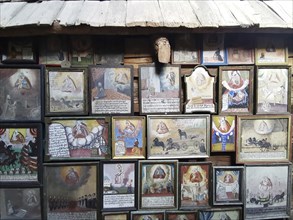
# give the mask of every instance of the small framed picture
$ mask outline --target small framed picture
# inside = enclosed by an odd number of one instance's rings
[[[290,213],[291,183],[291,164],[287,163],[285,164],[276,164],[254,165],[246,165],[246,176],[245,180],[246,188],[246,201],[244,204],[244,219],[273,219],[290,218]]]
[[[211,162],[179,162],[179,193],[178,198],[180,195],[179,202],[179,206],[180,210],[201,209],[210,207],[211,193],[210,188],[211,190],[211,166],[212,166]]]
[[[257,68],[256,83],[256,103],[257,101],[256,110],[256,114],[290,114],[291,110],[291,75],[289,67],[273,66],[265,66],[267,67],[262,66]]]
[[[37,187],[35,188],[32,187],[28,188],[0,188],[0,205],[1,203],[0,210],[1,215],[0,218],[1,220],[8,219],[22,219],[31,220],[42,219],[42,192],[41,188]]]
[[[236,116],[228,116],[212,115],[212,120],[211,141],[211,152],[226,152],[235,151],[236,141]]]
[[[251,116],[241,116],[237,117],[237,133],[236,156],[236,163],[262,163],[266,162],[270,163],[275,162],[289,162],[291,157],[291,125],[291,115],[255,115]]]
[[[167,65],[162,67],[150,66],[139,66],[139,81],[140,109],[140,114],[157,114],[164,113],[162,114],[173,113],[181,113],[181,88],[180,65]]]
[[[151,160],[140,160],[139,163],[139,209],[163,209],[167,210],[172,209],[177,209],[177,182],[178,160]]]
[[[146,133],[145,116],[113,116],[112,119],[112,158],[115,159],[145,159],[146,151],[146,144],[145,137]]]
[[[44,103],[43,94],[44,96],[43,88],[43,84],[44,66],[40,65],[0,65],[0,102],[4,104],[0,108],[0,121],[29,121],[31,122],[36,121],[40,122],[43,118],[44,112],[43,101]]]
[[[85,70],[81,69],[60,69],[47,69],[46,74],[46,115],[83,115],[88,114],[87,87],[87,76]]]
[[[197,212],[193,211],[166,211],[165,214],[165,218],[169,220],[182,220],[180,219],[186,220],[184,219],[189,220],[197,220],[197,214],[198,216]]]
[[[98,199],[98,178],[98,163],[88,162],[89,163],[84,162],[82,163],[72,163],[44,164],[44,186],[45,196],[44,200],[45,216],[47,220],[66,219],[78,219],[82,216],[84,219],[91,220],[97,220]]]
[[[84,160],[103,159],[107,159],[111,158],[110,128],[110,118],[106,117],[94,117],[96,118],[88,117],[68,117],[64,118],[58,117],[53,118],[47,118],[46,123],[47,144],[46,149],[45,161],[64,160],[76,160],[80,159]]]
[[[133,70],[131,66],[106,66],[100,65],[98,66],[89,66],[90,91],[91,109],[90,113],[93,115],[102,114],[112,114],[110,115],[121,114],[128,115],[133,113]]]
[[[4,48],[4,50],[2,54],[2,63],[9,64],[37,64],[36,48],[35,41],[32,37],[16,37],[14,38],[9,38],[6,42],[6,48]]]
[[[256,65],[286,65],[288,62],[288,49],[286,46],[286,42],[285,38],[278,36],[274,36],[271,35],[267,36],[257,37],[256,41],[257,43],[255,51],[255,61]]]
[[[137,165],[136,161],[128,161],[124,160],[122,161],[104,161],[100,164],[101,172],[101,184],[103,187],[103,191],[101,199],[102,202],[101,207],[101,211],[107,211],[136,210],[137,208]]]
[[[68,42],[67,37],[63,36],[62,36],[51,35],[41,39],[43,39],[43,40],[39,42],[39,63],[48,66],[62,66],[67,62],[69,61],[68,52]]]
[[[247,115],[253,113],[253,91],[254,83],[253,85],[254,79],[253,81],[254,75],[254,70],[253,66],[226,66],[224,67],[220,67],[219,72],[219,115],[231,115],[235,114],[240,115],[246,114]]]
[[[216,81],[215,80],[216,76],[211,74],[205,66],[199,65],[195,67],[190,75],[184,75],[184,79],[186,86],[186,93],[187,99],[185,105],[185,113],[201,112],[205,112],[216,113],[216,107],[215,92],[216,84],[215,86]]]
[[[89,65],[93,65],[94,59],[94,46],[92,37],[87,35],[74,35],[69,37],[69,44],[70,52],[69,59],[72,67],[86,67]]]
[[[199,52],[199,48],[196,42],[196,35],[188,34],[184,34],[180,35],[175,36],[173,48],[172,53],[172,64],[183,64],[181,65],[188,64],[192,64],[190,65],[199,64],[200,62]]]
[[[102,212],[102,220],[129,220],[130,216],[129,218],[129,212]]]
[[[231,208],[215,208],[203,210],[199,210],[198,213],[198,220],[227,220],[231,219],[236,220],[241,220],[243,219],[242,212],[242,208],[240,207],[235,207]]]
[[[200,114],[194,115],[147,115],[147,145],[148,159],[164,159],[171,158],[175,159],[180,158],[205,158],[209,157],[210,151],[210,139],[209,135],[210,131],[210,115],[206,114]]]
[[[131,214],[131,220],[146,220],[144,219],[150,220],[148,219],[153,220],[151,219],[160,220],[164,220],[165,218],[165,212],[163,211],[132,211]]]
[[[204,34],[203,37],[202,59],[202,64],[205,65],[226,65],[227,63],[227,54],[226,50],[224,46],[224,34],[218,34],[212,33],[214,34]]]
[[[1,157],[0,170],[0,185],[6,185],[10,186],[13,185],[26,184],[32,186],[40,186],[42,179],[42,168],[41,164],[42,158],[42,139],[43,141],[42,127],[41,123],[12,123],[8,124],[2,123],[0,125],[0,153]]]
[[[254,39],[252,35],[234,34],[233,34],[226,36],[225,39],[227,50],[227,56],[228,64],[231,65],[253,65],[254,63],[254,44],[253,46]]]
[[[244,179],[243,181],[244,175],[244,167],[238,166],[213,166],[213,205],[242,205],[243,203],[243,191],[244,187],[243,185]]]

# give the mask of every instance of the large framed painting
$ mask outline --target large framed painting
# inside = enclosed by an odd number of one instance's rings
[[[177,185],[178,181],[177,177],[178,165],[178,160],[139,160],[139,193],[138,191],[139,198],[139,209],[144,209],[153,210],[164,209],[166,210],[177,209]]]
[[[137,182],[138,178],[137,173],[137,165],[136,161],[121,160],[119,161],[102,161],[100,165],[101,182],[101,186],[103,186],[103,191],[101,195],[101,211],[108,211],[137,210]]]
[[[44,111],[43,84],[44,66],[40,65],[0,65],[0,103],[3,103],[0,107],[0,121],[41,121],[44,115]]]
[[[47,161],[62,160],[64,161],[81,160],[107,159],[111,158],[110,123],[110,118],[106,117],[68,117],[64,118],[58,117],[52,118],[46,118],[46,151],[45,160]]]
[[[286,65],[288,62],[288,49],[286,45],[286,41],[285,37],[269,34],[271,35],[266,35],[257,37],[256,39],[255,60],[256,65]]]
[[[216,113],[216,103],[215,96],[216,80],[216,76],[210,73],[206,67],[201,65],[197,65],[189,75],[184,75],[184,79],[186,86],[186,94],[185,113],[201,112],[205,112]]]
[[[247,115],[253,113],[253,106],[254,70],[253,66],[227,66],[219,68],[219,115],[241,115],[245,114]]]
[[[90,98],[91,106],[90,114],[94,115],[101,114],[112,114],[110,115],[121,114],[128,115],[133,113],[133,68],[130,66],[115,65],[111,66],[100,65],[98,66],[89,66],[89,72],[90,90],[89,94]]]
[[[286,219],[290,218],[290,214],[291,184],[291,163],[281,164],[276,164],[252,165],[246,165],[246,176],[245,180],[246,188],[246,201],[244,204],[244,219]]]
[[[277,162],[289,162],[291,157],[291,126],[292,128],[291,119],[291,115],[255,115],[251,116],[239,116],[237,119],[237,133],[236,156],[236,163],[262,163],[266,162],[268,163]]]
[[[290,114],[291,110],[291,72],[289,66],[263,66],[257,68],[256,83],[256,108],[255,110],[256,114]]]
[[[139,66],[139,80],[140,112],[142,114],[156,114],[181,113],[181,88],[180,65],[170,65],[158,66],[150,65],[148,66]]]
[[[84,162],[82,163],[60,163],[44,164],[44,208],[45,210],[44,215],[47,220],[65,219],[79,219],[81,218],[89,220],[97,220],[98,200],[98,163],[88,162]]]
[[[209,157],[210,149],[210,115],[204,114],[199,114],[195,115],[147,115],[147,153],[148,159],[164,159],[171,158],[175,159],[180,158],[205,158]]]
[[[41,164],[43,147],[42,146],[43,137],[42,130],[42,125],[39,123],[0,123],[0,153],[1,157],[0,164],[0,185],[21,185],[39,186],[42,181],[42,168]]]
[[[209,208],[211,200],[211,184],[212,172],[211,168],[212,166],[211,162],[179,162],[179,175],[178,179],[179,187],[179,210],[193,210]]]
[[[208,34],[204,34],[203,37],[202,56],[202,64],[205,65],[226,65],[227,63],[227,54],[224,43],[225,39],[225,35],[224,34],[210,33]]]
[[[46,70],[46,107],[45,111],[46,115],[83,115],[88,114],[88,108],[87,91],[88,93],[87,84],[87,75],[84,69],[68,69],[52,68]]]
[[[42,219],[42,191],[40,187],[35,187],[23,188],[17,187],[19,188],[0,188],[0,220],[18,219],[33,220]]]

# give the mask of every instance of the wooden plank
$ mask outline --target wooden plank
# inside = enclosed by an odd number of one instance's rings
[[[248,1],[248,2],[255,11],[255,16],[258,18],[259,22],[259,28],[286,28],[287,26],[287,24],[277,15],[264,3],[259,1]]]
[[[140,1],[127,1],[127,5],[126,26],[129,27],[135,27],[133,26],[142,27],[161,27],[165,24],[163,24],[163,20],[159,6],[158,2],[157,1],[149,0],[144,0]]]
[[[199,26],[199,22],[196,16],[193,12],[192,8],[189,3],[189,1],[159,1],[159,5],[162,13],[163,21],[165,27],[178,27],[182,26],[190,28],[194,28]]]
[[[102,1],[104,2],[96,1],[85,1],[83,5],[79,16],[77,20],[76,24],[86,24],[95,27],[105,26],[106,16],[106,12],[108,8],[109,2],[110,1]]]
[[[264,3],[269,7],[279,16],[283,19],[283,21],[287,23],[287,27],[289,27],[293,28],[293,1],[265,1]],[[283,10],[286,8],[288,10]]]
[[[220,16],[220,18],[219,20],[218,18],[219,26],[223,27],[232,26],[240,26],[239,22],[237,21],[229,9],[229,2],[221,1],[213,1],[213,2],[218,9]],[[214,9],[213,12],[215,12],[218,10],[216,9]]]
[[[0,27],[6,27],[10,20],[14,18],[18,13],[27,3],[23,2],[13,2],[9,3],[1,3],[0,6]]]
[[[57,21],[58,20],[60,25],[67,26],[72,26],[76,24],[77,18],[78,18],[82,7],[84,2],[82,1],[66,1],[65,3],[64,1],[64,6],[57,17]]]
[[[108,11],[107,12],[105,24],[106,26],[121,27],[125,27],[126,19],[126,0],[124,1],[109,1]]]
[[[190,1],[190,4],[200,23],[200,27],[219,27],[219,22],[218,20],[219,14],[218,10],[214,10],[214,4],[212,4],[208,1]]]

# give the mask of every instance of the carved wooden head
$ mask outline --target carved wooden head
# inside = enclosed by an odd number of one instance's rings
[[[156,39],[155,43],[155,47],[156,53],[158,56],[158,61],[161,63],[168,63],[170,62],[171,48],[170,44],[167,38],[165,37],[161,37],[157,39]]]

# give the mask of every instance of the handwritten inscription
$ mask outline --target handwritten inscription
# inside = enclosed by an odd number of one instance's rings
[[[60,124],[54,124],[54,123],[49,126],[49,154],[53,157],[70,157],[69,151],[68,144],[64,127]]]

